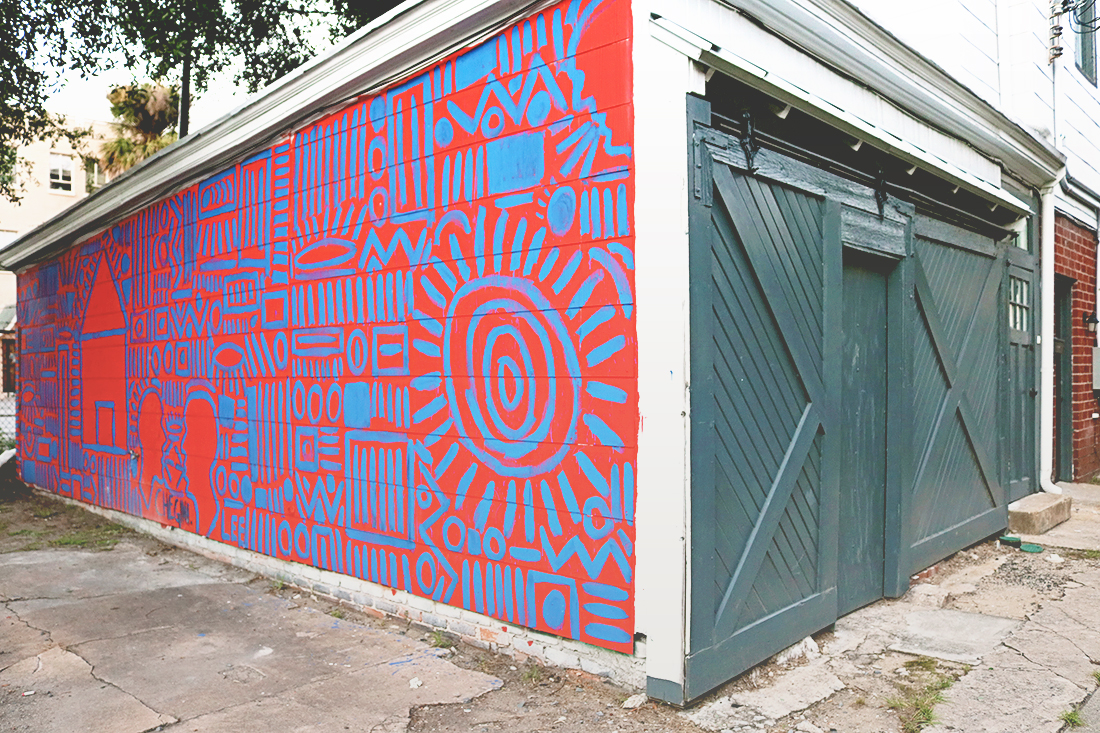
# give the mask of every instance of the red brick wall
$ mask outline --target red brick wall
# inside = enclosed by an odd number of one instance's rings
[[[1075,479],[1081,479],[1100,472],[1100,431],[1096,428],[1100,421],[1092,418],[1092,413],[1100,411],[1100,406],[1092,389],[1092,349],[1096,344],[1096,338],[1083,327],[1083,315],[1096,312],[1097,237],[1095,233],[1062,216],[1057,216],[1055,226],[1055,272],[1075,279],[1071,297],[1072,364],[1073,455]]]

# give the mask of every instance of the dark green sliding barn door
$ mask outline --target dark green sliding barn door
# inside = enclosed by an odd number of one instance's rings
[[[836,501],[835,473],[828,467],[829,441],[837,438],[834,400],[836,368],[831,356],[838,333],[836,297],[840,275],[839,209],[824,199],[762,178],[741,174],[715,161],[712,206],[693,205],[691,262],[692,282],[692,612],[685,694],[690,700],[791,642],[829,625],[836,618],[835,559]]]
[[[904,594],[911,574],[1007,526],[1007,498],[1033,490],[1035,470],[1035,257],[1004,242],[1007,232],[975,220],[975,232],[917,212],[914,204],[877,197],[871,188],[766,149],[745,157],[740,141],[711,127],[706,109],[692,123],[692,195],[689,200],[691,375],[691,503],[690,608],[684,688],[666,696],[676,703],[694,699],[804,637],[831,625],[838,616],[884,596]]]
[[[1012,428],[1005,424],[1003,363],[1007,338],[1002,316],[1004,312],[1005,250],[995,240],[924,216],[915,218],[913,250],[907,262],[913,274],[912,380],[912,472],[903,513],[903,535],[907,543],[903,573],[915,572],[1007,526],[1006,497],[998,461],[1001,436]]]

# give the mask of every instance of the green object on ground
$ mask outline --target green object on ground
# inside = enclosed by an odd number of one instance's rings
[[[1021,543],[1020,546],[1021,551],[1031,553],[1040,553],[1043,551],[1043,547],[1037,544],[1031,543]]]
[[[1006,535],[998,538],[999,542],[1003,545],[1011,547],[1021,547],[1021,540],[1019,537]]]

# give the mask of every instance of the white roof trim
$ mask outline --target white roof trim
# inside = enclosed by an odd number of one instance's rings
[[[746,83],[815,118],[870,144],[879,149],[930,172],[1007,209],[1020,216],[1031,213],[1030,207],[1011,193],[963,170],[955,165],[908,142],[807,91],[666,18],[651,19],[654,37],[698,62]]]
[[[311,61],[277,81],[237,109],[143,162],[91,195],[17,239],[0,252],[0,269],[20,269],[80,242],[120,220],[271,145],[283,137],[357,97],[386,86],[550,3],[546,0],[409,0],[355,33],[331,51]]]
[[[877,92],[896,105],[936,128],[966,142],[996,160],[1029,186],[1041,187],[1055,181],[1065,157],[1049,142],[1039,137],[967,88],[943,69],[901,41],[846,0],[714,0],[754,19],[765,28],[863,86]]]

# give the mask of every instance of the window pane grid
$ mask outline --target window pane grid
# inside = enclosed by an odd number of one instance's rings
[[[72,191],[73,169],[73,161],[71,156],[55,154],[51,154],[50,159],[49,184],[50,189],[56,190]]]
[[[1028,331],[1030,327],[1030,283],[1026,280],[1010,276],[1009,289],[1009,324],[1012,329],[1022,331]]]

